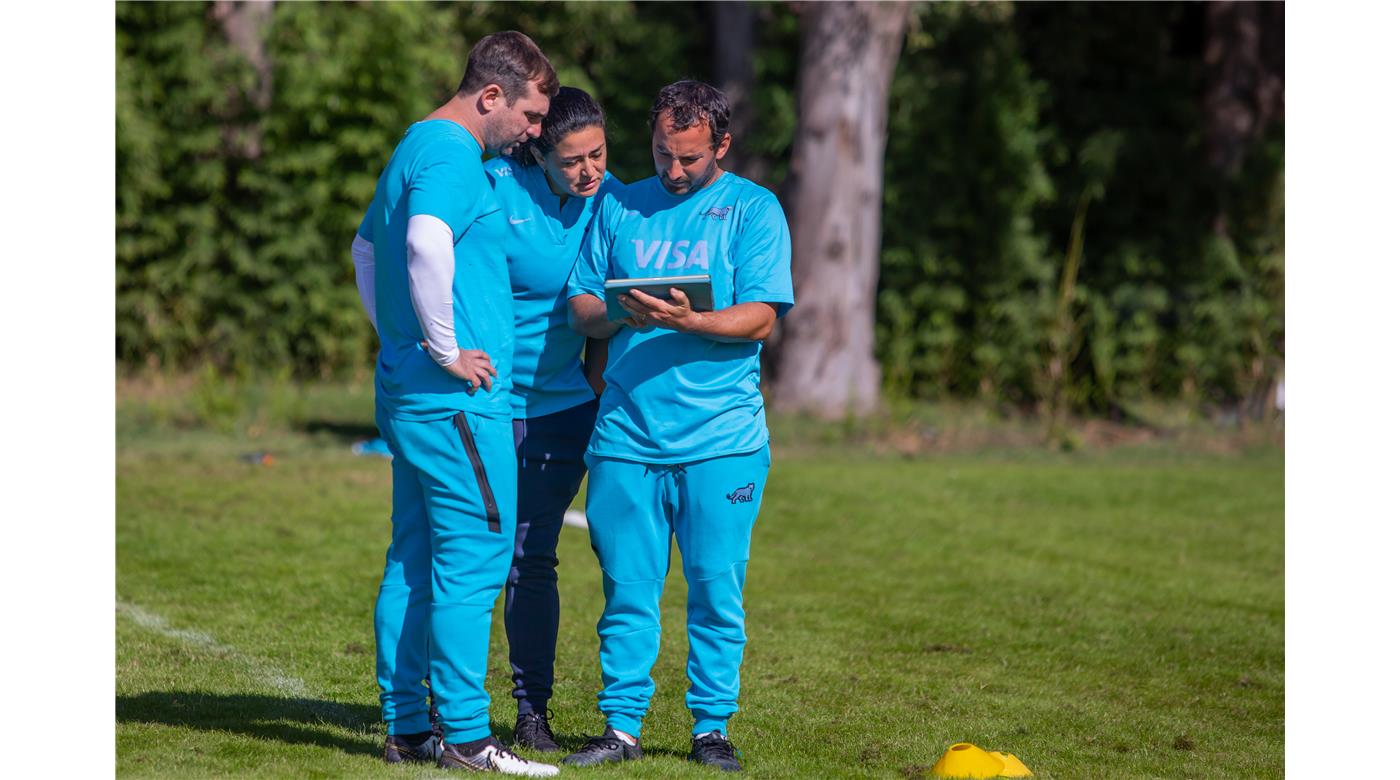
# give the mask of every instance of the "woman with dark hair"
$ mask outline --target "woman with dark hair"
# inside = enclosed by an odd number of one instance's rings
[[[586,340],[569,327],[565,287],[598,202],[622,185],[606,172],[605,116],[599,104],[583,89],[562,87],[551,103],[539,137],[519,145],[510,156],[488,161],[485,166],[507,220],[505,245],[514,299],[515,336],[512,401],[518,474],[518,521],[513,562],[505,589],[505,619],[518,713],[514,743],[546,752],[559,750],[547,721],[559,620],[556,548],[564,514],[578,491],[585,472],[583,456],[595,423],[607,342]]]

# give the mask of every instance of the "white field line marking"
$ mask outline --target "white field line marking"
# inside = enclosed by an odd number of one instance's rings
[[[276,668],[244,654],[234,648],[219,642],[209,634],[199,631],[174,627],[162,616],[135,605],[118,600],[116,607],[117,611],[142,627],[183,643],[233,657],[241,661],[260,682],[282,694],[296,698],[311,699],[311,693],[307,685],[300,679],[284,673]]]
[[[563,523],[568,526],[585,529],[588,529],[588,523],[584,513],[580,511],[570,509],[565,512],[563,516]]]

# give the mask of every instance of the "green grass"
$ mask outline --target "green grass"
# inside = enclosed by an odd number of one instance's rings
[[[1062,454],[1022,450],[902,457],[834,446],[784,449],[780,439],[754,542],[746,596],[749,635],[740,708],[730,727],[752,777],[904,777],[928,768],[948,745],[962,740],[1018,754],[1040,778],[1283,777],[1283,455],[1274,447],[1226,457],[1157,446]],[[384,767],[376,757],[382,737],[373,672],[372,608],[388,532],[388,462],[350,455],[348,442],[369,428],[364,394],[324,388],[283,399],[282,425],[265,425],[209,398],[230,423],[210,429],[183,418],[178,405],[119,402],[117,477],[117,773],[126,776],[428,777],[437,770]],[[560,545],[561,628],[555,728],[567,748],[599,729],[595,624],[601,604],[596,563],[583,532],[566,527]],[[714,777],[684,762],[690,721],[684,707],[684,581],[676,571],[666,592],[656,697],[644,733],[647,759],[620,767],[565,772],[578,777]],[[496,621],[488,683],[495,726],[503,737],[514,721],[503,635]],[[238,457],[253,450],[272,452],[273,464],[254,467]]]

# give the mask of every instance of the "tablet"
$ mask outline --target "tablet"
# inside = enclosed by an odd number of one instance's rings
[[[692,311],[713,311],[713,299],[710,276],[706,274],[665,277],[614,279],[605,281],[605,300],[607,307],[608,319],[614,321],[626,319],[629,315],[618,300],[618,296],[633,288],[652,296],[669,301],[671,288],[680,289],[689,300]]]

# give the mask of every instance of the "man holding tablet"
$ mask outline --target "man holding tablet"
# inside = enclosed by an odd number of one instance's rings
[[[718,166],[730,146],[728,101],[718,89],[696,81],[682,81],[661,89],[651,111],[653,155],[658,176],[635,183],[602,204],[569,283],[573,326],[589,337],[611,339],[598,420],[586,457],[590,472],[587,505],[591,539],[602,569],[606,607],[598,625],[603,686],[598,700],[608,728],[563,762],[583,766],[640,757],[640,731],[654,688],[649,672],[659,651],[661,595],[674,533],[689,587],[687,622],[689,644],[687,705],[695,718],[691,760],[729,770],[741,769],[727,735],[727,720],[737,709],[740,666],[745,639],[742,594],[751,538],[770,464],[764,405],[758,387],[761,343],[793,302],[790,236],[783,211],[773,193]],[[713,311],[699,311],[682,289],[671,289],[664,299],[633,288],[616,296],[623,319],[608,319],[607,280],[708,276]]]

